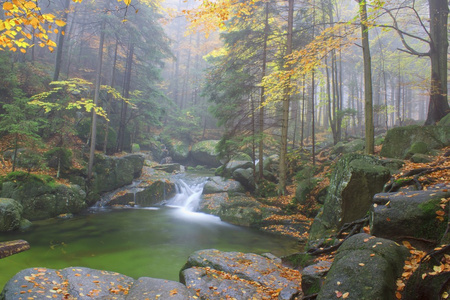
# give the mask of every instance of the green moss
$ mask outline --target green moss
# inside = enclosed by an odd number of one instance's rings
[[[446,215],[443,221],[436,219],[436,211],[441,210],[440,205],[440,198],[436,198],[419,205],[418,207],[423,211],[424,215],[429,216],[430,220],[424,224],[420,228],[421,230],[417,233],[416,237],[424,237],[431,240],[439,241],[444,233],[446,229],[448,220],[448,216]]]
[[[314,260],[314,257],[307,253],[296,253],[294,254],[282,257],[283,262],[291,265],[295,268],[301,267],[302,268],[312,264]]]
[[[319,292],[321,288],[321,284],[320,281],[315,281],[311,287],[309,287],[305,294],[306,295],[310,295],[315,294]]]

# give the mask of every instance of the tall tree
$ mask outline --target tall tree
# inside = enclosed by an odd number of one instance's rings
[[[290,100],[291,88],[290,90],[291,78],[290,74],[286,79],[283,96],[282,103],[282,116],[281,139],[280,155],[279,168],[279,174],[278,193],[284,195],[286,190],[287,180],[287,157],[288,129]],[[288,20],[287,31],[286,54],[286,58],[292,54],[293,23],[294,15],[294,0],[288,0]],[[289,64],[286,66],[288,72],[291,68]]]
[[[420,18],[413,1],[412,6],[405,6],[410,9],[417,18],[420,25],[425,33],[429,37],[427,39],[401,29],[395,17],[392,9],[385,8],[393,20],[393,25],[388,27],[393,27],[399,35],[405,48],[402,51],[421,57],[428,56],[431,62],[431,71],[430,94],[427,118],[424,125],[429,125],[434,124],[450,112],[448,100],[447,75],[447,55],[449,43],[448,40],[448,24],[449,4],[448,0],[428,0],[429,8],[429,29],[425,25],[426,22]],[[430,49],[426,52],[421,52],[412,47],[405,38],[406,36],[427,44]]]
[[[367,22],[367,8],[365,0],[358,0],[361,25],[362,46],[363,50],[364,70],[364,87],[365,109],[364,108],[365,116],[365,154],[374,154],[374,136],[373,113],[372,88],[372,72],[370,51],[369,40],[369,34]]]

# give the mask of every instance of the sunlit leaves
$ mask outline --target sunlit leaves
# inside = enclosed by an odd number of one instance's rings
[[[2,6],[4,14],[0,21],[0,50],[4,50],[17,51],[19,48],[22,53],[26,53],[26,49],[33,46],[32,39],[36,37],[38,45],[42,47],[47,46],[50,51],[53,51],[57,44],[49,38],[48,34],[52,32],[52,26],[65,27],[66,21],[61,19],[56,16],[57,12],[53,13],[43,13],[38,4],[38,0],[9,0],[3,2]],[[131,3],[131,0],[123,0],[128,7]],[[83,0],[73,0],[76,3]]]
[[[97,115],[107,119],[107,115],[103,108],[95,105],[92,99],[82,96],[87,95],[89,97],[92,83],[83,79],[78,78],[74,78],[66,81],[55,81],[51,83],[52,89],[49,91],[38,94],[32,97],[30,104],[42,107],[46,113],[48,113],[54,110],[60,111],[65,109],[70,110],[75,109],[90,112],[93,110]]]

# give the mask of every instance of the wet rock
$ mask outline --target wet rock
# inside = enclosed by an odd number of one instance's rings
[[[301,271],[302,275],[302,289],[306,296],[307,295],[313,294],[319,292],[325,280],[325,276],[328,272],[330,268],[332,263],[327,261],[320,261],[317,263],[309,266],[305,268]]]
[[[450,126],[432,125],[434,126],[424,126],[413,125],[409,126],[392,128],[388,131],[380,155],[386,157],[403,159],[415,153],[422,153],[427,149],[440,149],[446,146],[450,145]]]
[[[181,300],[192,299],[187,288],[182,284],[178,282],[161,279],[152,278],[146,277],[142,277],[135,281],[128,294],[125,299],[127,300],[160,299],[162,300],[166,299]]]
[[[99,194],[117,189],[132,183],[133,179],[139,177],[141,174],[144,163],[144,156],[137,154],[132,154],[121,157],[112,157],[104,155],[96,155],[95,159],[93,181],[91,185],[91,193]]]
[[[231,177],[234,171],[238,169],[244,169],[251,168],[253,165],[254,164],[250,161],[242,161],[232,160],[225,165],[223,169],[223,173],[219,176],[227,177],[227,178]]]
[[[21,227],[22,215],[23,208],[21,204],[13,199],[5,198],[0,198],[0,232],[5,232],[17,230]]]
[[[171,164],[166,164],[155,166],[154,167],[155,170],[163,171],[167,173],[179,172],[181,169],[181,168],[180,164],[176,163],[169,163]]]
[[[370,219],[371,233],[379,237],[387,238],[395,240],[404,237],[412,237],[430,240],[440,241],[447,225],[448,214],[446,213],[442,216],[444,220],[438,220],[436,212],[442,210],[440,206],[442,198],[450,197],[450,185],[433,188],[430,188],[426,191],[415,191],[392,193],[382,193],[374,195],[373,204],[370,213]]]
[[[14,199],[22,205],[23,209],[23,217],[30,220],[36,220],[54,217],[66,213],[77,213],[86,207],[86,193],[77,185],[65,186],[67,185],[51,184],[47,183],[35,177],[25,177],[18,181],[8,181],[3,183],[1,191],[1,197],[10,198]]]
[[[229,179],[228,180],[222,177],[216,176],[212,177],[210,177],[208,181],[205,185],[203,190],[203,194],[208,194],[221,193],[226,192],[230,194],[245,193],[245,189],[242,185],[242,184],[237,181]]]
[[[347,299],[355,300],[368,299],[396,299],[395,295],[396,287],[396,280],[403,270],[404,261],[409,254],[408,249],[395,243],[395,242],[361,233],[351,237],[342,244],[337,253],[331,268],[326,277],[325,282],[316,299],[320,300],[337,299],[337,292],[344,294],[348,293]]]
[[[256,183],[255,182],[253,169],[251,168],[243,169],[245,168],[237,168],[232,174],[233,179],[237,180],[239,182],[249,191],[254,191],[256,187]]]
[[[263,218],[263,204],[251,197],[243,196],[233,196],[228,199],[228,201],[223,202],[217,215],[224,221],[235,225],[244,226],[256,226],[260,224]]]
[[[233,295],[237,299],[263,299],[269,295],[267,288],[278,294],[277,299],[291,299],[296,295],[301,295],[300,276],[286,276],[293,270],[280,266],[276,261],[256,254],[235,252],[223,252],[213,249],[197,251],[190,256],[180,275],[180,281],[186,284],[188,288],[198,292],[203,299],[222,299],[227,295]],[[244,281],[238,279],[244,279]]]
[[[208,140],[202,141],[197,143],[192,146],[191,153],[192,157],[196,163],[210,167],[218,168],[221,164],[218,158],[218,153],[216,149],[216,145],[218,144],[219,140]]]
[[[81,300],[94,299],[108,299],[131,300],[156,299],[172,299],[177,300],[192,299],[187,288],[182,283],[167,280],[144,277],[135,280],[132,278],[118,273],[92,269],[81,267],[70,267],[60,270],[41,268],[31,268],[23,270],[18,273],[11,279],[7,282],[0,297],[1,300],[15,300],[23,298],[26,299],[55,299],[77,299]]]
[[[334,146],[333,147],[331,153],[333,155],[337,155],[342,154],[362,152],[364,150],[365,146],[365,141],[361,139],[357,139],[347,142],[342,142],[344,141],[339,142]]]
[[[228,201],[229,197],[228,198],[228,193],[224,192],[220,193],[210,194],[203,194],[202,198],[200,202],[198,210],[205,213],[215,215],[217,216],[219,214],[221,207],[222,204]]]
[[[102,201],[102,206],[125,205],[138,205],[143,207],[147,207],[157,205],[163,201],[171,198],[175,195],[176,191],[174,183],[166,179],[157,179],[153,181],[144,181],[140,183],[136,186],[122,191],[119,191],[110,197],[105,200],[107,201]]]
[[[363,218],[371,207],[373,196],[383,190],[383,186],[388,180],[390,176],[389,170],[381,165],[380,161],[371,156],[355,154],[346,154],[338,162],[335,169],[332,174],[328,191],[323,208],[315,218],[310,231],[309,244],[316,247],[320,240],[331,235],[339,229],[344,224]]]

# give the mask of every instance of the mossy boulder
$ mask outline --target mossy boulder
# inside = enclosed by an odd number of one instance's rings
[[[251,197],[243,196],[235,196],[230,198],[221,204],[218,216],[224,221],[235,225],[251,227],[260,225],[264,216],[264,209],[262,204],[258,201]]]
[[[409,253],[408,249],[390,240],[382,239],[362,233],[351,237],[342,244],[337,253],[331,268],[326,277],[325,282],[318,295],[317,299],[322,300],[337,299],[337,293],[348,294],[345,299],[358,300],[375,300],[396,299],[395,295],[396,287],[396,280],[403,270],[404,261]]]
[[[22,216],[23,208],[21,204],[14,199],[6,198],[0,198],[0,232],[5,232],[17,230],[21,227]]]
[[[120,157],[113,157],[100,154],[95,156],[95,162],[93,170],[93,179],[89,190],[96,195],[106,192],[111,191],[132,183],[133,179],[139,177],[142,171],[142,168],[144,164],[144,157],[139,154],[133,154]]]
[[[428,151],[432,149],[439,149],[450,145],[450,126],[435,125],[431,126],[424,126],[413,125],[409,126],[392,128],[388,131],[381,152],[381,156],[404,159],[416,153],[422,153],[426,150]]]
[[[161,178],[151,181],[143,181],[136,186],[125,190],[119,190],[113,195],[102,200],[101,206],[126,205],[138,205],[142,207],[147,207],[159,204],[163,201],[171,198],[176,194],[175,184],[169,180]]]
[[[245,189],[242,185],[242,184],[235,180],[230,179],[226,179],[222,177],[216,176],[212,177],[210,177],[205,185],[203,190],[203,194],[210,194],[226,192],[231,195],[236,194],[240,194],[245,193]]]
[[[54,217],[66,213],[77,213],[86,207],[86,193],[77,185],[71,185],[69,186],[58,184],[52,181],[48,182],[34,175],[28,174],[23,174],[20,180],[15,180],[11,177],[4,178],[0,195],[2,197],[15,199],[23,206],[23,217],[30,220],[36,220]]]
[[[216,168],[220,166],[221,164],[218,157],[218,152],[216,149],[216,147],[219,142],[218,140],[208,140],[202,141],[197,143],[192,146],[191,153],[193,160],[198,164]]]
[[[357,220],[365,216],[372,205],[372,200],[374,195],[382,191],[384,185],[390,177],[390,173],[388,169],[382,166],[380,161],[376,157],[357,154],[345,154],[338,162],[332,174],[328,191],[323,208],[318,214],[314,220],[310,231],[309,242],[315,244],[314,240],[319,240],[331,235],[339,229],[343,224]]]
[[[254,173],[252,168],[245,168],[247,169],[241,168],[239,168],[233,171],[232,177],[239,182],[249,191],[254,191],[256,187],[256,185],[254,177]]]
[[[371,233],[377,236],[395,240],[406,236],[421,239],[440,241],[445,231],[447,224],[448,213],[444,213],[443,220],[438,220],[436,212],[443,210],[440,206],[442,198],[450,197],[449,187],[444,186],[440,188],[430,188],[426,191],[414,191],[399,193],[382,193],[375,195],[370,213],[370,219]]]
[[[445,126],[450,127],[450,113],[448,113],[445,117],[440,120],[438,124],[440,126]]]
[[[365,141],[361,139],[357,139],[347,142],[342,142],[344,141],[339,142],[334,146],[333,147],[331,153],[334,155],[362,152],[364,150],[365,146]]]
[[[254,164],[250,161],[236,160],[232,160],[222,167],[224,168],[223,169],[222,174],[219,175],[228,178],[230,178],[235,170],[240,169],[244,169],[251,168],[253,165]]]
[[[179,162],[182,163],[187,161],[189,156],[189,146],[186,142],[173,140],[175,141],[172,141],[172,148],[170,151],[170,155],[175,162]]]

